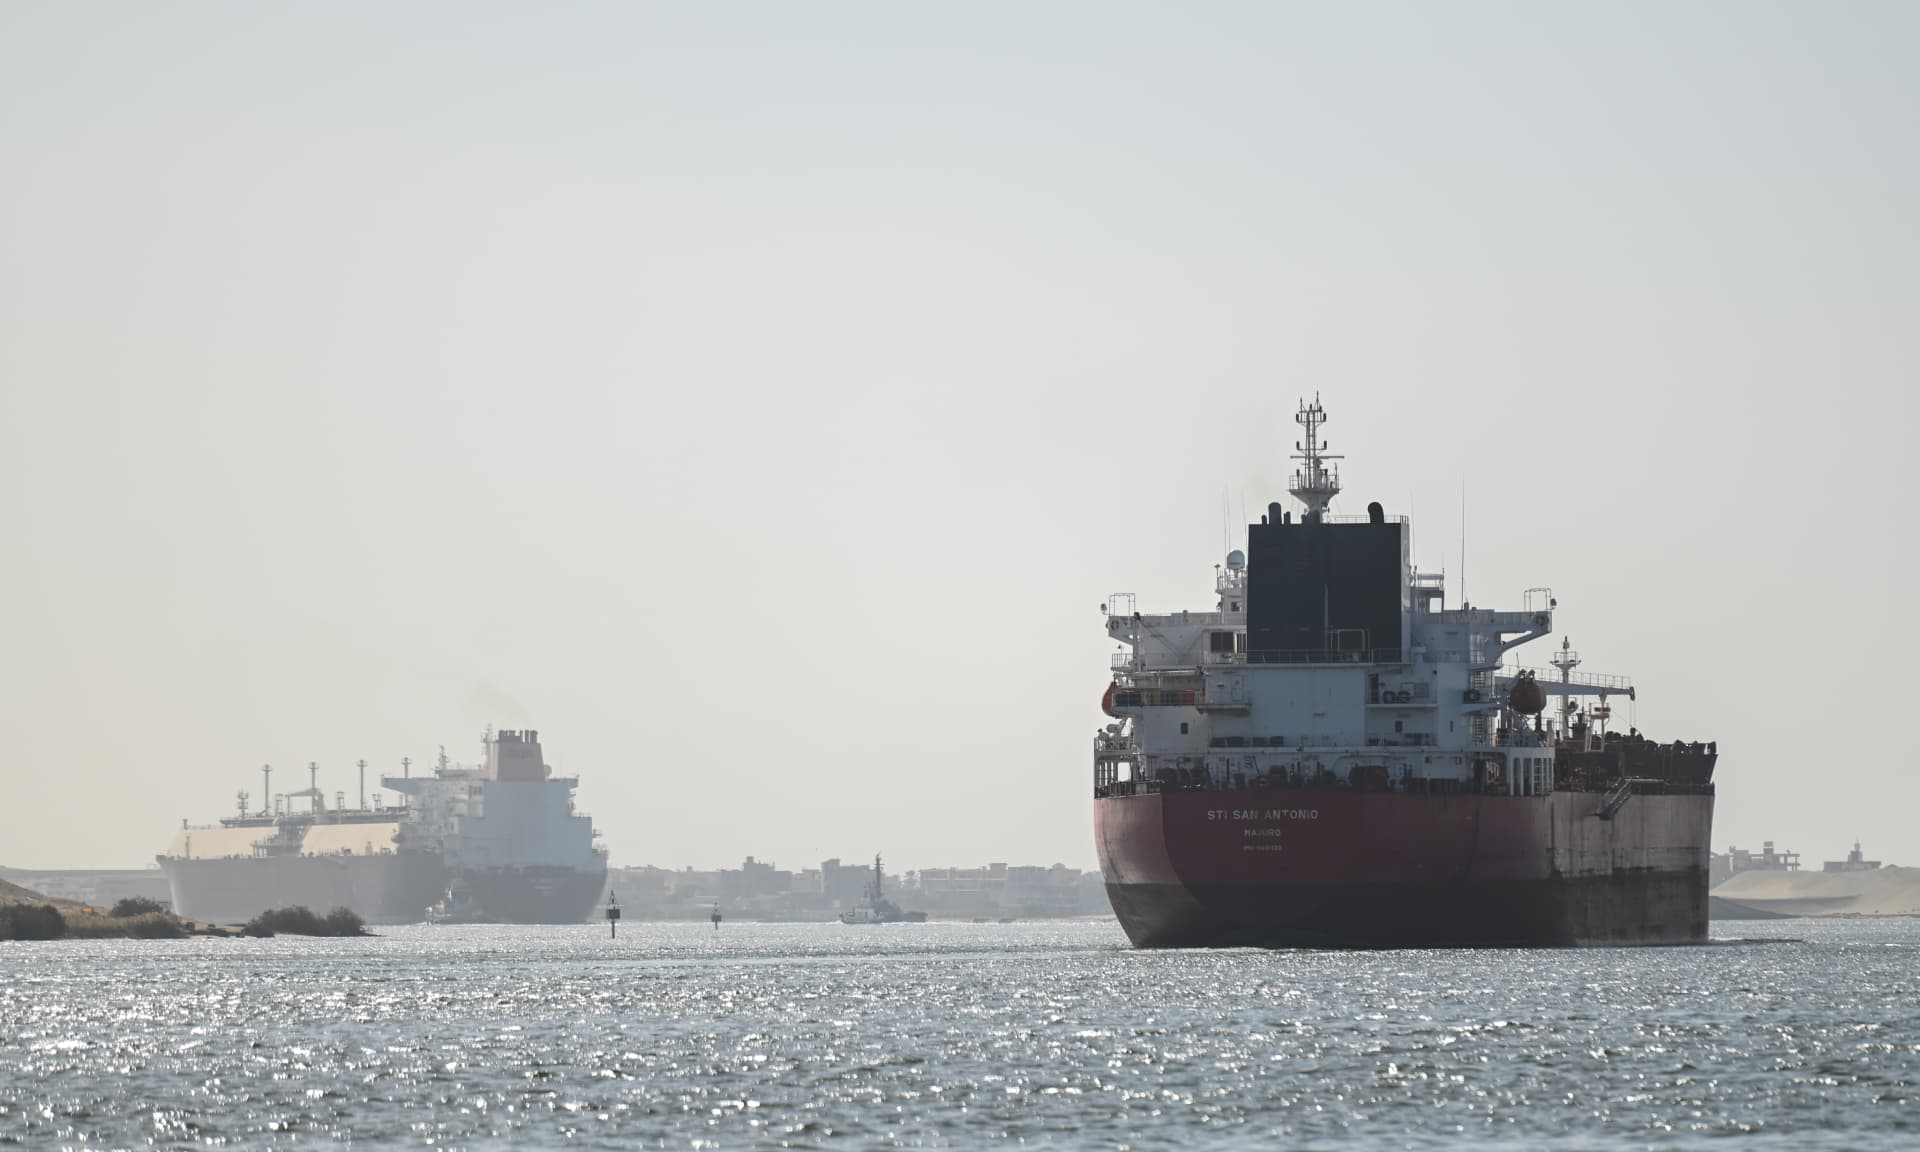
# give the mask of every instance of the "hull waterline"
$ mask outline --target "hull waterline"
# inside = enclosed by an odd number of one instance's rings
[[[1636,795],[1608,819],[1599,793],[1557,793],[1542,797],[1246,790],[1108,797],[1095,800],[1098,847],[1112,905],[1131,941],[1141,947],[1273,946],[1388,948],[1690,943],[1706,939],[1711,795]]]

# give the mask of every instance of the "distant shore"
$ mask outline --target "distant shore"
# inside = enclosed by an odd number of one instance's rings
[[[104,910],[76,901],[52,897],[0,880],[0,941],[96,940],[101,939],[160,939],[269,937],[280,934],[333,937],[369,935],[361,918],[345,908],[320,915],[301,907],[270,910],[244,925],[220,925],[177,916],[156,900],[127,898]]]

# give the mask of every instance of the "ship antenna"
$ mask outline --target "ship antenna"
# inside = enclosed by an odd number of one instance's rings
[[[1467,569],[1466,564],[1467,524],[1467,493],[1466,478],[1463,472],[1461,484],[1461,534],[1458,582],[1460,603],[1464,606],[1467,602],[1465,577]]]
[[[1343,458],[1336,455],[1325,455],[1326,443],[1320,439],[1320,429],[1327,417],[1317,392],[1312,405],[1302,401],[1295,420],[1305,428],[1304,439],[1296,442],[1296,452],[1293,458],[1302,462],[1301,467],[1295,470],[1290,494],[1306,506],[1305,520],[1317,522],[1322,518],[1331,500],[1341,491],[1337,468],[1328,468],[1324,462]]]

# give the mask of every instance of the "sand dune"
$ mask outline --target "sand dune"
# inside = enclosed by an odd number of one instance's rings
[[[1758,909],[1791,916],[1875,915],[1920,915],[1920,868],[1888,867],[1868,872],[1794,872],[1752,871],[1739,874],[1712,890],[1712,896]]]
[[[80,908],[84,906],[71,900],[50,897],[30,889],[5,881],[0,879],[0,905],[20,904],[49,905],[65,910]]]

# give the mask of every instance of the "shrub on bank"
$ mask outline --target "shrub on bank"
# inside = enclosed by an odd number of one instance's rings
[[[65,920],[59,910],[50,905],[11,904],[0,906],[0,940],[51,940],[60,938],[66,931]]]
[[[76,913],[67,917],[65,936],[74,939],[124,938],[145,939],[172,939],[183,938],[188,934],[184,925],[167,912],[157,912],[131,916],[103,915],[96,913]]]
[[[112,907],[108,915],[115,918],[135,917],[156,914],[167,914],[170,910],[165,904],[149,898],[141,897],[127,897],[119,900]]]
[[[243,929],[244,936],[269,937],[278,934],[335,937],[366,935],[364,921],[348,908],[340,907],[321,917],[303,906],[269,910],[260,914],[247,923]]]

